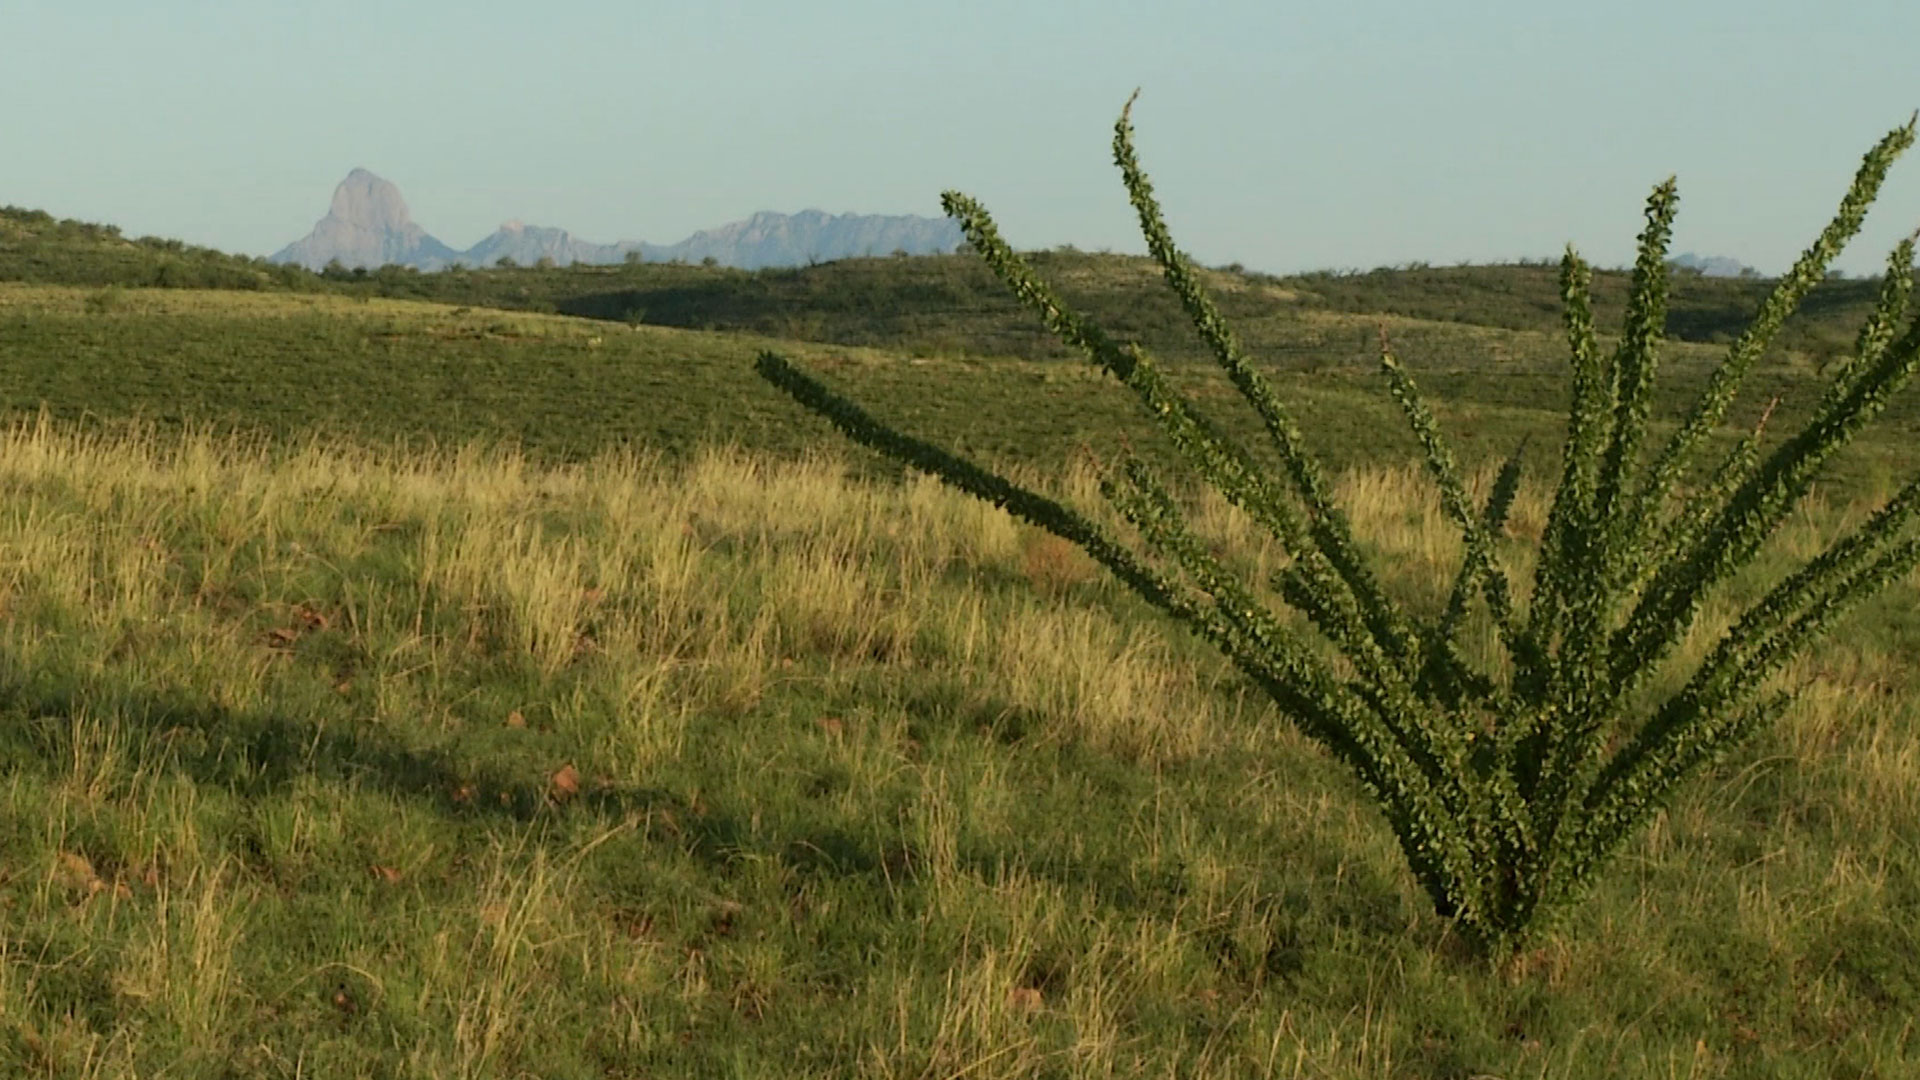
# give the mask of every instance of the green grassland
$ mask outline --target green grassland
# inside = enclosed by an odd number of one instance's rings
[[[647,446],[675,455],[717,440],[786,456],[834,437],[750,373],[753,353],[771,345],[790,349],[871,406],[925,436],[1002,463],[1054,464],[1090,448],[1097,454],[1123,440],[1170,463],[1170,451],[1123,391],[1078,361],[911,351],[908,344],[847,347],[734,332],[707,332],[363,296],[222,290],[86,288],[0,283],[0,405],[90,423],[137,416],[172,429],[196,421],[281,439],[317,429],[372,443],[455,446],[474,440],[515,445],[537,461],[579,461],[613,445]],[[1415,448],[1362,341],[1376,341],[1382,326],[1431,392],[1471,461],[1505,453],[1529,436],[1541,467],[1552,467],[1565,402],[1564,343],[1552,333],[1385,315],[1299,310],[1276,298],[1245,320],[1251,338],[1286,353],[1325,355],[1325,362],[1273,371],[1321,454],[1337,466],[1413,455]],[[1817,366],[1806,354],[1782,349],[1762,364],[1733,423],[1747,425],[1776,394],[1780,423],[1798,420],[1818,396]],[[1855,449],[1834,473],[1850,489],[1911,462],[1920,409],[1903,399],[1876,428],[1873,446]],[[1174,352],[1175,377],[1230,430],[1256,442],[1258,424],[1212,365]],[[1660,419],[1676,419],[1723,349],[1675,341],[1669,349]]]
[[[0,1074],[70,1076],[666,1076],[1903,1077],[1920,1061],[1920,727],[1913,704],[1914,581],[1900,582],[1790,672],[1807,690],[1780,725],[1687,789],[1569,924],[1528,953],[1491,967],[1460,950],[1407,875],[1392,837],[1350,781],[1220,660],[1045,535],[854,451],[750,373],[757,349],[780,347],[883,416],[1094,506],[1090,466],[1121,442],[1172,461],[1121,389],[1039,343],[961,260],[903,258],[756,274],[690,266],[277,278],[211,291],[37,272],[0,288],[0,485]],[[1462,268],[1379,288],[1220,273],[1228,309],[1341,482],[1341,498],[1401,594],[1438,605],[1459,557],[1368,349],[1383,322],[1478,474],[1527,437],[1529,474],[1506,553],[1520,567],[1541,526],[1565,408],[1564,344],[1525,301],[1502,307]],[[1809,506],[1682,651],[1696,660],[1731,608],[1920,468],[1909,394],[1849,452]],[[1073,294],[1152,346],[1230,432],[1256,431],[1168,317],[1137,260],[1049,255]],[[1813,404],[1822,348],[1806,329],[1764,360],[1734,416],[1747,425],[1776,393],[1782,429]],[[1720,354],[1707,330],[1669,347],[1656,417],[1673,418]],[[1200,517],[1221,551],[1254,572],[1281,557],[1216,499]]]

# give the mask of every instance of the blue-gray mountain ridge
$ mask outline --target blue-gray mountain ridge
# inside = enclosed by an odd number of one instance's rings
[[[1707,277],[1736,277],[1758,273],[1736,259],[1726,256],[1704,256],[1689,252],[1674,257],[1669,260],[1672,265],[1684,269],[1696,271]]]
[[[949,253],[963,241],[958,224],[950,220],[909,215],[833,215],[810,209],[793,215],[762,211],[746,219],[696,233],[675,244],[661,245],[635,241],[601,244],[577,239],[565,230],[510,221],[466,251],[456,251],[415,224],[396,185],[358,167],[336,188],[329,211],[306,237],[269,256],[270,262],[298,264],[317,271],[336,261],[349,269],[393,264],[431,271],[458,265],[487,268],[506,258],[524,266],[550,258],[555,265],[622,263],[634,252],[645,262],[716,260],[719,264],[747,269],[798,265],[864,255]]]

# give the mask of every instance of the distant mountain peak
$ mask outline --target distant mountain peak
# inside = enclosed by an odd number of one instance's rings
[[[413,225],[408,208],[397,187],[390,182],[362,168],[356,168],[335,188],[329,213],[329,217],[367,228],[394,230],[404,230]]]
[[[377,266],[396,263],[437,269],[448,264],[456,253],[412,221],[409,210],[396,185],[364,168],[356,167],[335,188],[328,213],[316,223],[309,235],[271,256],[271,261],[296,263],[318,270],[335,261],[347,266]]]

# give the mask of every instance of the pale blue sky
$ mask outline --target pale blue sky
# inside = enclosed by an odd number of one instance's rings
[[[1602,265],[1627,262],[1648,187],[1677,172],[1682,200],[1674,250],[1730,255],[1776,273],[1829,217],[1863,151],[1920,105],[1920,4],[1911,0],[1510,2],[1199,3],[844,0],[829,2],[333,0],[330,4],[185,0],[0,0],[0,201],[251,254],[265,254],[306,233],[349,168],[362,165],[399,184],[420,224],[456,248],[471,245],[508,217],[568,228],[585,239],[671,241],[759,210],[938,214],[938,192],[954,186],[983,199],[1015,246],[1142,249],[1107,149],[1112,121],[1135,85],[1140,148],[1179,242],[1201,260],[1282,271],[1556,255],[1569,239]],[[1898,166],[1863,236],[1841,265],[1871,273],[1897,238],[1920,224],[1920,152]]]

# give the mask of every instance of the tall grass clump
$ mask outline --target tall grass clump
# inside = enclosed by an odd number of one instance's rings
[[[1666,254],[1678,197],[1671,178],[1648,198],[1623,331],[1615,348],[1601,350],[1591,314],[1589,266],[1569,247],[1560,274],[1571,363],[1571,399],[1559,474],[1527,591],[1517,588],[1496,550],[1521,478],[1521,450],[1508,457],[1485,501],[1476,504],[1414,380],[1381,334],[1382,367],[1465,550],[1445,604],[1422,612],[1387,595],[1294,421],[1225,324],[1189,258],[1176,249],[1133,147],[1129,100],[1115,127],[1114,154],[1153,258],[1220,367],[1261,418],[1281,466],[1276,470],[1222,435],[1137,344],[1119,342],[1069,307],[1001,237],[984,206],[956,191],[942,197],[975,251],[1048,328],[1126,386],[1204,480],[1271,533],[1292,560],[1260,582],[1237,577],[1198,533],[1172,490],[1130,451],[1102,480],[1099,491],[1130,527],[1101,523],[1035,490],[886,425],[771,351],[757,357],[758,374],[858,442],[929,473],[1079,546],[1141,596],[1215,645],[1303,731],[1347,765],[1379,806],[1434,909],[1486,952],[1516,947],[1586,891],[1620,848],[1694,774],[1781,714],[1790,697],[1769,681],[1844,613],[1920,562],[1920,540],[1907,532],[1920,507],[1920,479],[1903,486],[1878,512],[1743,608],[1682,681],[1652,677],[1696,655],[1682,649],[1710,594],[1750,563],[1808,492],[1818,470],[1884,408],[1920,365],[1920,320],[1908,318],[1914,239],[1893,250],[1878,301],[1804,428],[1763,453],[1765,417],[1721,461],[1697,461],[1756,361],[1861,224],[1892,162],[1914,141],[1915,121],[1890,133],[1866,155],[1835,217],[1777,285],[1662,448],[1649,455],[1649,414],[1669,295]],[[1318,638],[1281,616],[1281,605],[1301,613]]]

